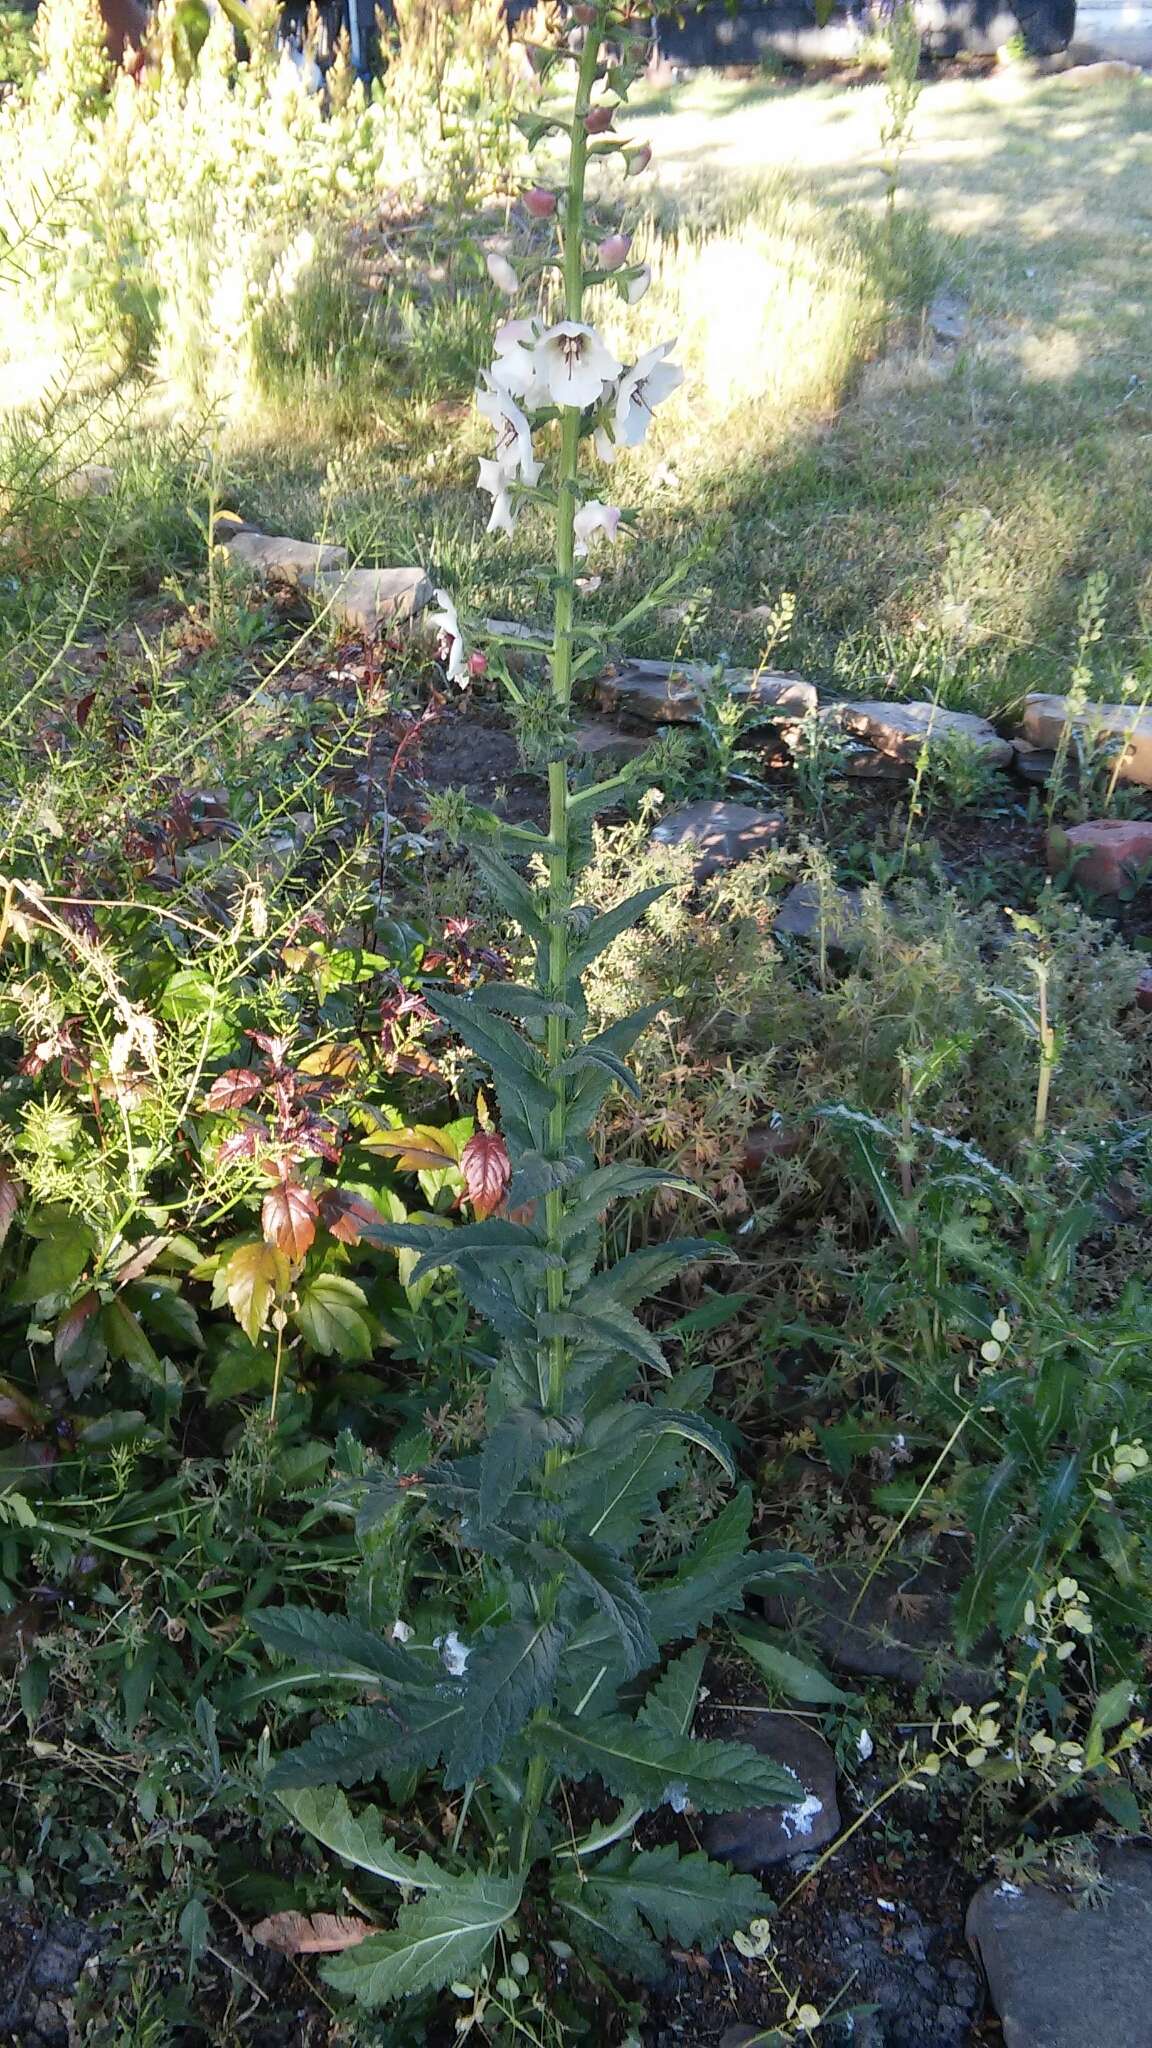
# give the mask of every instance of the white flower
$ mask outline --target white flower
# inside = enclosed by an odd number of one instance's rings
[[[509,482],[519,475],[528,485],[536,485],[542,465],[533,456],[531,430],[527,417],[507,391],[494,386],[477,393],[477,409],[496,429],[495,458]]]
[[[497,331],[494,338],[496,358],[488,373],[493,384],[520,399],[531,410],[550,403],[549,387],[535,349],[542,332],[539,322],[524,319],[506,322]]]
[[[536,351],[552,400],[559,405],[583,408],[598,401],[604,381],[618,376],[622,367],[592,328],[573,321],[564,321],[541,335]]]
[[[616,441],[631,449],[642,444],[656,405],[662,402],[683,383],[684,373],[680,367],[665,360],[674,345],[670,343],[661,344],[645,353],[634,366],[621,376],[617,391],[614,424]]]
[[[413,1627],[398,1617],[393,1624],[391,1634],[392,1640],[404,1644],[410,1641],[413,1637],[415,1632]]]
[[[449,1675],[456,1677],[463,1676],[471,1651],[461,1640],[456,1632],[452,1631],[444,1638],[435,1638],[433,1647],[440,1651],[442,1661]]]
[[[435,600],[440,609],[429,616],[428,624],[439,631],[441,642],[440,657],[444,664],[446,677],[449,682],[460,681],[465,672],[464,642],[455,607],[446,591],[439,589],[434,592]]]
[[[652,272],[649,265],[641,265],[628,278],[625,285],[625,297],[629,305],[634,305],[640,302],[647,292],[651,283]]]
[[[514,532],[517,510],[509,489],[510,478],[499,462],[481,457],[479,464],[478,488],[488,493],[493,501],[487,532],[502,531],[510,535]]]
[[[596,532],[603,532],[610,541],[616,541],[621,512],[620,508],[591,499],[579,507],[574,518],[575,553],[579,558],[587,555],[589,541]]]
[[[508,259],[498,252],[489,252],[486,257],[486,268],[489,277],[499,290],[508,296],[514,296],[520,289],[518,276]]]

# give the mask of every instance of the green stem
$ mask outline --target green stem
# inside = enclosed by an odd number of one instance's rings
[[[555,586],[551,668],[552,697],[564,729],[572,695],[575,545],[574,524],[578,494],[581,412],[572,406],[562,413],[556,521]],[[548,935],[538,970],[550,1000],[564,1002],[569,970],[568,920],[570,903],[569,795],[565,729],[556,734],[557,757],[548,764],[549,808]],[[588,142],[584,119],[589,107],[605,19],[603,5],[589,31],[580,59],[571,128],[567,187],[563,216],[564,316],[572,322],[582,320],[584,284],[584,195]],[[557,1013],[546,1020],[546,1056],[553,1096],[546,1149],[553,1160],[564,1158],[567,1133],[566,1085],[559,1070],[569,1050],[569,1018]],[[564,1337],[543,1338],[538,1349],[538,1379],[542,1403],[550,1413],[562,1413],[569,1353]],[[527,1769],[519,1841],[519,1867],[527,1868],[536,1820],[548,1795],[551,1773],[546,1758],[534,1756]],[[548,1249],[561,1252],[564,1194],[559,1188],[544,1198]],[[564,1309],[568,1282],[562,1265],[548,1271],[542,1305],[550,1315]],[[563,1581],[558,1578],[542,1590],[542,1604],[558,1600]],[[546,1471],[555,1470],[564,1453],[553,1449],[546,1459]]]

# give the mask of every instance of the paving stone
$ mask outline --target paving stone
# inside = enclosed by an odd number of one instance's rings
[[[1089,821],[1071,828],[1054,827],[1048,832],[1046,845],[1049,868],[1055,872],[1070,867],[1074,881],[1097,894],[1116,895],[1135,886],[1152,865],[1152,821],[1110,819]]]
[[[1077,1908],[1066,1894],[1032,1881],[1019,1886],[1002,1879],[984,1884],[970,1903],[966,1925],[967,1938],[985,1969],[993,2004],[1000,2018],[1006,2048],[1135,2048],[1152,2041],[1152,1847],[1126,1842],[1101,1848],[1100,1861],[1107,1889],[1098,1905]]]
[[[1007,766],[1012,758],[1012,742],[1001,738],[990,721],[973,714],[950,711],[930,702],[891,703],[882,700],[840,705],[836,714],[844,729],[881,753],[899,761],[914,764],[928,738],[956,738],[965,740],[994,766]]]
[[[1124,704],[1089,703],[1076,713],[1074,723],[1077,728],[1126,744],[1118,779],[1140,786],[1152,787],[1152,711],[1139,712],[1139,708]],[[1037,747],[1055,749],[1059,746],[1069,715],[1068,699],[1061,694],[1033,693],[1026,696],[1021,735]]]
[[[884,753],[875,748],[858,747],[845,756],[839,771],[849,778],[897,781],[907,781],[912,773],[911,764]]]
[[[423,570],[416,566],[393,569],[357,569],[340,576],[320,575],[316,585],[316,594],[330,604],[331,613],[337,622],[368,636],[374,635],[384,624],[406,622],[414,617],[427,606],[433,597],[432,585]]]
[[[595,691],[600,710],[620,713],[646,724],[693,723],[700,717],[701,693],[710,687],[714,671],[710,665],[702,663],[673,664],[657,661],[639,660],[628,663],[618,674],[601,678]],[[768,715],[778,712],[802,716],[816,709],[818,695],[813,685],[793,673],[730,668],[723,671],[723,686],[737,696],[746,696]]]
[[[669,815],[656,826],[651,837],[651,845],[675,847],[689,845],[699,849],[692,872],[699,882],[740,861],[778,846],[787,823],[781,816],[745,805],[723,801],[704,802],[689,805]]]
[[[834,1840],[840,1829],[834,1753],[812,1726],[785,1713],[767,1711],[725,1719],[724,1740],[747,1744],[793,1773],[799,1783],[795,1803],[705,1816],[701,1823],[701,1838],[709,1854],[744,1872],[754,1872],[797,1856],[812,1854]]]
[[[345,547],[299,541],[286,536],[271,536],[246,526],[232,528],[223,543],[230,557],[244,566],[260,581],[313,590],[322,573],[345,570],[348,563],[348,551]]]
[[[928,323],[936,339],[947,343],[956,344],[965,338],[970,325],[968,303],[962,296],[946,287],[941,287],[932,298],[927,315]]]
[[[860,921],[862,896],[860,889],[835,887],[823,892],[817,882],[807,881],[796,884],[783,898],[772,925],[774,935],[817,940],[823,926],[828,944],[844,946],[849,940]]]
[[[944,1697],[977,1706],[994,1695],[996,1683],[991,1640],[978,1643],[964,1661],[957,1658],[952,1648],[954,1598],[967,1569],[966,1555],[955,1545],[914,1568],[890,1566],[866,1583],[864,1570],[844,1567],[819,1571],[796,1594],[766,1596],[763,1611],[772,1626],[802,1629],[820,1655],[844,1674],[871,1677],[916,1687],[931,1673]]]
[[[1047,784],[1055,764],[1055,750],[1048,748],[1041,748],[1028,741],[1017,738],[1013,740],[1013,770],[1019,779],[1030,786],[1041,787]]]
[[[624,763],[646,752],[652,742],[643,736],[623,731],[607,720],[589,720],[573,732],[573,742],[580,753],[600,766],[612,766]]]

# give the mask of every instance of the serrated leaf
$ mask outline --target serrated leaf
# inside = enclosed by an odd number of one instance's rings
[[[162,1284],[159,1278],[130,1282],[122,1291],[123,1297],[147,1329],[181,1347],[202,1351],[204,1342],[197,1315],[190,1301],[178,1291],[178,1287]]]
[[[465,1686],[445,1674],[426,1691],[397,1692],[387,1707],[355,1707],[337,1721],[317,1727],[301,1745],[278,1756],[270,1777],[271,1788],[341,1784],[348,1786],[409,1769],[434,1766],[451,1746],[464,1717]]]
[[[315,1352],[325,1355],[335,1355],[346,1361],[363,1361],[372,1357],[374,1348],[367,1298],[360,1286],[345,1275],[321,1271],[299,1290],[291,1319]]]
[[[493,981],[481,984],[471,991],[470,1000],[475,1006],[531,1022],[554,1015],[572,1018],[575,1014],[567,1004],[556,1000],[537,988],[513,983]]]
[[[540,1318],[540,1331],[545,1336],[558,1335],[572,1341],[578,1353],[591,1360],[609,1359],[619,1354],[648,1365],[665,1377],[670,1377],[671,1370],[656,1337],[642,1325],[630,1311],[615,1303],[606,1303],[599,1314],[562,1310]]]
[[[551,1553],[564,1570],[570,1586],[588,1596],[612,1625],[623,1647],[625,1670],[630,1676],[656,1660],[656,1646],[651,1631],[645,1598],[630,1567],[607,1546],[577,1535],[569,1537]]]
[[[571,1187],[569,1205],[562,1220],[561,1241],[566,1242],[599,1221],[613,1202],[659,1188],[674,1188],[684,1193],[697,1194],[701,1192],[690,1179],[658,1169],[621,1163],[600,1168],[581,1176]]]
[[[641,1247],[593,1278],[571,1304],[577,1312],[601,1315],[611,1301],[633,1307],[681,1275],[686,1265],[705,1262],[733,1263],[737,1256],[729,1246],[709,1239],[682,1238]]]
[[[445,1784],[450,1788],[469,1782],[500,1758],[513,1736],[519,1733],[533,1712],[555,1692],[565,1629],[554,1621],[511,1622],[470,1652],[466,1675],[465,1714],[449,1755]]]
[[[537,1406],[518,1406],[507,1411],[495,1424],[484,1442],[480,1455],[479,1514],[483,1524],[499,1515],[523,1475],[539,1466],[549,1448],[576,1443],[582,1431],[580,1420],[547,1415]]]
[[[805,1795],[796,1777],[746,1745],[690,1740],[613,1715],[594,1721],[559,1716],[533,1721],[528,1732],[528,1743],[578,1780],[594,1775],[620,1797],[642,1802],[647,1811],[669,1802],[679,1811],[686,1803],[703,1812],[725,1812],[751,1806],[795,1803]]]
[[[707,1657],[707,1645],[699,1642],[674,1659],[650,1688],[637,1715],[637,1722],[655,1732],[678,1736],[689,1735],[698,1702],[703,1672]]]
[[[401,1910],[394,1930],[374,1935],[322,1969],[327,1982],[371,2008],[442,1989],[457,1979],[469,1980],[487,1955],[500,1929],[513,1917],[521,1900],[522,1880],[475,1875],[456,1880]]]
[[[699,1416],[685,1412],[659,1408],[644,1410],[643,1434],[674,1435],[707,1451],[719,1464],[729,1479],[735,1479],[735,1467],[730,1450],[716,1429]]]
[[[578,1872],[558,1875],[553,1881],[553,1899],[569,1921],[581,1948],[590,1943],[618,1972],[655,1984],[666,1973],[667,1959],[661,1946],[645,1931],[637,1915],[623,1910],[618,1896],[607,1897]]]
[[[636,1853],[622,1846],[611,1851],[588,1872],[588,1883],[604,1900],[613,1900],[640,1913],[659,1939],[672,1939],[683,1947],[711,1947],[757,1917],[766,1916],[774,1909],[753,1877],[739,1875],[702,1852],[681,1855],[675,1845],[669,1844]]]
[[[232,1068],[219,1075],[212,1083],[204,1101],[204,1109],[216,1113],[232,1111],[248,1105],[260,1094],[266,1085],[265,1078],[260,1071],[250,1068]]]
[[[249,1341],[254,1344],[265,1324],[274,1301],[288,1290],[290,1271],[285,1255],[273,1246],[259,1240],[236,1247],[214,1278],[212,1302],[215,1308],[227,1302]]]
[[[482,1223],[460,1225],[448,1231],[428,1233],[430,1242],[417,1261],[410,1276],[414,1280],[441,1267],[456,1267],[465,1262],[507,1264],[510,1271],[521,1269],[536,1272],[561,1268],[564,1262],[557,1253],[547,1250],[533,1230],[505,1219],[491,1218]]]
[[[473,863],[489,892],[502,910],[531,938],[540,944],[546,944],[548,935],[543,903],[527,886],[512,867],[498,854],[488,848],[476,847],[472,854]]]
[[[249,1623],[269,1651],[329,1674],[361,1685],[416,1688],[427,1685],[435,1674],[422,1666],[417,1655],[344,1617],[301,1607],[283,1606],[258,1610],[249,1615]]]
[[[261,1223],[266,1241],[294,1262],[302,1260],[314,1241],[319,1217],[318,1206],[312,1194],[300,1184],[289,1180],[280,1181],[265,1195],[261,1208]]]
[[[400,1851],[393,1839],[384,1834],[381,1813],[372,1806],[355,1815],[343,1793],[331,1787],[279,1791],[278,1800],[300,1827],[346,1861],[400,1887],[435,1892],[451,1886],[454,1881],[423,1851],[414,1858]]]

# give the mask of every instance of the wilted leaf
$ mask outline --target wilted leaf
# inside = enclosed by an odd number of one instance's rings
[[[511,1176],[511,1165],[505,1140],[496,1132],[478,1131],[468,1140],[460,1154],[459,1163],[464,1176],[468,1196],[478,1220],[484,1220],[500,1207]]]
[[[269,1311],[276,1297],[287,1290],[290,1277],[288,1263],[283,1254],[271,1244],[253,1242],[237,1247],[216,1275],[213,1294],[213,1305],[218,1307],[226,1299],[243,1331],[254,1345],[266,1323]]]
[[[362,1141],[366,1149],[392,1159],[404,1171],[417,1172],[426,1169],[440,1169],[457,1163],[458,1155],[456,1143],[448,1134],[432,1126],[415,1125],[394,1130],[373,1132]]]
[[[295,1261],[302,1259],[315,1239],[319,1213],[316,1201],[309,1191],[296,1182],[280,1181],[265,1196],[261,1210],[261,1222],[267,1242]]]
[[[377,1930],[371,1923],[353,1916],[322,1913],[307,1915],[292,1911],[282,1911],[259,1921],[251,1930],[253,1939],[285,1955],[336,1952],[355,1945]]]
[[[13,1177],[7,1168],[0,1167],[0,1246],[7,1236],[24,1194],[24,1186]]]
[[[214,1112],[222,1112],[239,1108],[251,1103],[265,1086],[264,1077],[257,1071],[252,1069],[234,1068],[226,1071],[215,1079],[205,1099],[205,1108]]]

